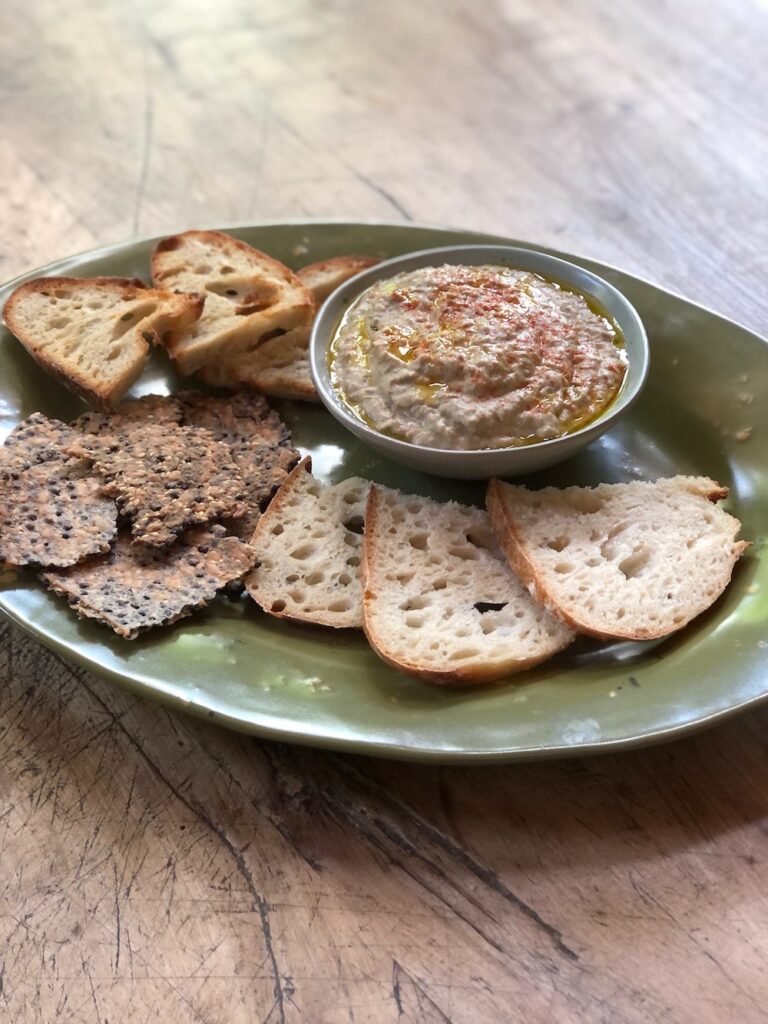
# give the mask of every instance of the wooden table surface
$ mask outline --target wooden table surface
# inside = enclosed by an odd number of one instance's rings
[[[588,760],[483,768],[410,766],[260,742],[163,710],[71,666],[6,624],[0,646],[0,1020],[10,1022],[431,1022],[754,1022],[768,1020],[768,707],[667,747]],[[10,0],[0,8],[0,269],[3,278],[93,245],[186,227],[293,217],[413,219],[505,233],[615,263],[766,331],[768,7],[758,0],[655,0],[634,4],[595,0],[394,0],[292,0],[195,2]]]

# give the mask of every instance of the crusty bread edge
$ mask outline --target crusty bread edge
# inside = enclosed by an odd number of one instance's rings
[[[199,239],[212,247],[230,245],[248,255],[254,254],[271,266],[276,275],[297,291],[303,293],[302,301],[296,309],[296,321],[290,328],[310,324],[317,307],[314,296],[293,270],[281,261],[259,249],[227,233],[213,230],[199,230],[193,229],[162,238],[155,243],[151,254],[150,265],[151,278],[156,288],[168,289],[160,265],[160,258],[164,253],[174,251],[182,245],[184,239]],[[211,356],[204,357],[200,352],[179,352],[179,343],[184,340],[184,331],[174,333],[166,345],[169,356],[178,372],[183,376],[194,374],[204,367]],[[243,341],[242,325],[230,326],[227,336],[230,348],[235,347],[230,355],[254,350],[267,339],[245,337]],[[236,309],[237,314],[247,317],[263,311],[241,306]],[[195,293],[174,289],[179,294],[195,295]]]
[[[157,288],[164,288],[159,272],[158,259],[163,253],[176,250],[179,246],[179,240],[194,238],[202,240],[213,246],[226,244],[231,245],[249,255],[254,253],[271,265],[290,284],[308,293],[314,302],[310,291],[294,271],[281,261],[259,249],[225,232],[210,230],[197,230],[193,229],[162,238],[155,243],[152,251],[150,263],[152,281]]]
[[[380,490],[371,484],[366,508],[362,566],[364,632],[372,649],[383,661],[398,671],[441,685],[451,687],[472,686],[499,680],[536,666],[552,657],[558,651],[552,651],[541,656],[518,661],[512,666],[490,668],[485,671],[479,668],[438,671],[425,669],[416,663],[392,656],[380,642],[370,622],[369,606],[374,594],[370,587],[373,538],[376,534],[379,516]],[[559,649],[563,649],[574,639],[569,636]]]
[[[310,402],[316,404],[320,403],[320,398],[314,387],[303,387],[287,383],[283,386],[279,384],[257,383],[250,385],[246,382],[236,386],[239,387],[251,387],[257,392],[274,398],[298,401]],[[255,383],[259,379],[258,375],[254,379]]]
[[[290,472],[279,488],[266,510],[259,519],[249,545],[258,553],[260,535],[269,529],[273,520],[281,513],[283,505],[288,499],[304,473],[311,473],[312,463],[310,456],[305,456]],[[337,621],[330,621],[320,614],[306,615],[297,614],[291,611],[276,611],[260,600],[258,596],[258,576],[259,564],[245,578],[246,591],[255,603],[267,614],[273,617],[296,622],[309,623],[339,629],[355,629],[360,627],[340,625]]]
[[[244,374],[239,378],[237,373],[228,380],[222,380],[215,373],[211,375],[208,367],[204,366],[195,373],[196,377],[208,386],[233,391],[237,391],[243,389],[274,398],[319,403],[320,399],[315,388],[311,383],[306,386],[288,384],[288,373],[284,379],[284,387],[279,384],[265,384],[261,379],[263,371],[257,371],[251,374]],[[269,371],[275,370],[277,376],[277,368],[269,367]]]
[[[512,568],[527,587],[536,601],[576,632],[607,641],[616,640],[641,641],[657,639],[670,635],[670,631],[666,629],[606,632],[570,615],[558,605],[544,584],[533,563],[528,556],[521,536],[508,512],[503,491],[505,484],[496,478],[489,480],[486,496],[486,504],[491,520],[492,527]],[[715,503],[728,495],[728,488],[718,485],[702,496]],[[749,541],[738,541],[733,544],[732,553],[733,557],[732,570],[738,559],[750,546]],[[678,625],[673,632],[683,628],[706,609],[693,614]],[[730,581],[730,573],[725,584],[711,604],[721,596]]]
[[[358,255],[344,255],[324,259],[301,267],[296,273],[300,281],[312,294],[318,306],[342,283],[380,262],[380,258]],[[321,275],[329,270],[345,274],[341,281],[328,287],[327,281],[322,282],[322,287],[316,282],[312,283],[312,275]]]
[[[105,412],[113,410],[125,393],[140,376],[145,366],[150,344],[159,344],[163,332],[158,327],[165,317],[160,313],[153,325],[140,337],[143,350],[141,363],[124,374],[117,385],[108,390],[96,389],[87,385],[82,378],[65,374],[40,351],[30,346],[23,338],[15,317],[16,306],[31,293],[43,293],[58,287],[109,286],[147,291],[154,291],[141,279],[105,276],[86,278],[63,277],[39,277],[25,282],[14,290],[4,304],[3,317],[8,328],[36,363],[48,374],[66,388],[77,395],[93,407]],[[199,318],[204,302],[202,297],[174,295],[179,300],[187,297],[190,316],[184,316],[183,326],[187,326]],[[144,334],[153,335],[148,339]]]

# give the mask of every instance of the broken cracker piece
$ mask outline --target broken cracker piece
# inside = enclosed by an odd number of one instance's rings
[[[120,512],[130,518],[134,541],[156,547],[172,543],[186,526],[208,522],[221,517],[236,517],[244,515],[248,509],[245,499],[245,482],[233,459],[229,446],[218,440],[207,430],[170,423],[138,424],[123,434],[79,435],[68,450],[73,454],[91,460],[94,471],[100,478],[102,493],[115,497]]]
[[[182,409],[184,423],[210,431],[216,438],[229,446],[234,460],[245,481],[245,502],[248,507],[244,517],[232,527],[238,535],[247,538],[251,537],[260,513],[300,459],[300,454],[291,444],[290,432],[275,410],[270,408],[263,396],[244,391],[224,396],[212,396],[189,390],[175,396]]]
[[[0,451],[0,561],[18,565],[70,566],[90,555],[107,551],[117,531],[117,509],[114,500],[99,494],[99,482],[92,477],[85,461],[67,454],[64,449],[77,435],[65,424],[36,412],[16,427]]]
[[[172,623],[209,604],[223,587],[242,578],[256,564],[255,552],[237,538],[227,536],[223,525],[192,529],[181,539],[163,550],[133,543],[128,532],[121,534],[111,552],[104,557],[91,559],[67,570],[42,572],[41,578],[47,587],[67,600],[80,618],[91,618],[108,626],[118,635],[130,639],[153,627]]]

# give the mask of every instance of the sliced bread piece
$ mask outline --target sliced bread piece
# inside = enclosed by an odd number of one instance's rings
[[[470,684],[493,680],[540,663],[567,645],[574,638],[571,630],[534,601],[519,579],[509,568],[493,534],[487,513],[454,502],[444,503],[371,486],[367,505],[363,568],[365,632],[373,648],[387,663],[405,672],[445,684]]]
[[[208,385],[236,390],[243,386],[275,397],[309,401],[320,401],[311,376],[308,349],[311,325],[305,325],[270,339],[253,351],[223,358],[203,367],[198,376]],[[378,261],[374,257],[340,256],[306,266],[297,272],[297,277],[311,293],[317,307],[342,283]]]
[[[218,361],[201,369],[197,377],[210,386],[237,390],[243,387],[275,397],[316,402],[319,400],[310,371],[308,344],[310,332],[310,327],[300,327],[267,341],[256,350]]]
[[[339,286],[357,274],[378,262],[378,258],[362,256],[346,255],[331,258],[308,265],[300,269],[297,274],[303,285],[311,291],[318,307]]]
[[[369,482],[358,478],[351,478],[334,485],[322,484],[311,475],[311,459],[305,458],[291,473],[260,520],[250,543],[256,551],[259,565],[246,579],[246,587],[252,598],[267,612],[278,617],[336,627],[362,627],[362,592],[360,576],[363,519]]]
[[[288,267],[262,252],[224,233],[215,231],[190,231],[161,240],[155,247],[152,258],[152,277],[157,287],[205,295],[205,306],[200,320],[181,337],[175,336],[169,340],[168,350],[180,374],[189,374],[214,361],[256,348],[276,332],[285,332],[310,323],[314,310],[314,302],[310,293]]]
[[[195,322],[202,312],[203,301],[200,297],[149,288],[139,280],[113,277],[93,278],[51,277],[28,281],[16,288],[5,304],[3,315],[9,328],[40,366],[96,408],[110,411],[143,371],[151,343],[166,342]]]
[[[529,586],[533,594],[573,629],[603,639],[649,640],[677,631],[710,606],[728,585],[735,562],[749,545],[735,539],[742,524],[714,503],[728,495],[728,490],[709,478],[679,476],[655,481],[558,489],[550,487],[535,491],[493,480],[489,484],[487,501],[492,523],[513,568]]]

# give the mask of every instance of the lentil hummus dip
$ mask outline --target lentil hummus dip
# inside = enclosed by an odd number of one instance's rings
[[[332,385],[353,412],[376,430],[415,444],[444,449],[474,449],[518,446],[561,436],[588,424],[610,405],[620,389],[627,368],[619,329],[590,306],[585,297],[532,273],[502,266],[444,266],[409,271],[375,283],[349,308],[337,331],[328,354]]]

